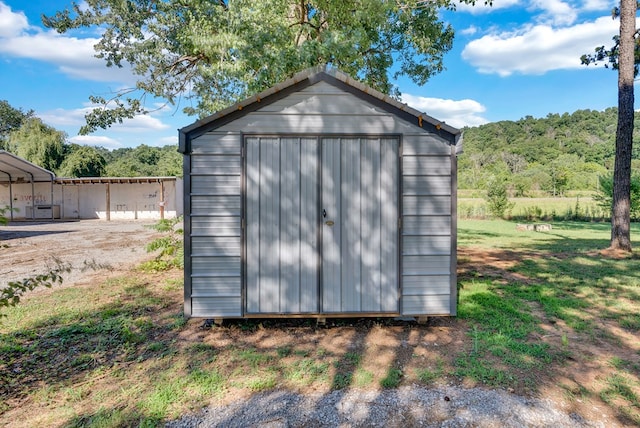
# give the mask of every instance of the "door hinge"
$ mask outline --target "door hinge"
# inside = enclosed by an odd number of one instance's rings
[[[402,218],[400,218],[402,217],[398,218],[398,229],[402,229]]]
[[[241,220],[241,229],[243,229],[244,230],[246,225],[245,224],[245,220],[243,217]]]

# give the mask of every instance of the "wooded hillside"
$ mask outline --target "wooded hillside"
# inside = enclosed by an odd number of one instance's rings
[[[614,157],[617,108],[609,108],[604,111],[579,110],[571,114],[550,114],[544,118],[526,117],[517,121],[502,121],[464,129],[464,154],[460,156],[458,164],[459,189],[486,189],[497,182],[506,183],[511,196],[534,196],[542,193],[555,196],[561,195],[567,190],[598,190],[598,176],[612,174]],[[637,172],[640,168],[640,147],[636,144],[633,155],[633,170]],[[640,136],[636,130],[635,140]]]

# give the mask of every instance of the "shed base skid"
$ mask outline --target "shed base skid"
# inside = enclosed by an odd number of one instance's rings
[[[417,324],[423,326],[428,324],[430,318],[453,317],[450,315],[408,315],[403,316],[398,314],[315,314],[286,314],[272,315],[256,314],[238,317],[217,317],[213,318],[197,317],[192,318],[202,320],[201,328],[205,329],[215,327],[219,327],[229,322],[258,322],[262,320],[278,323],[280,321],[285,324],[289,321],[296,320],[296,322],[313,322],[314,319],[317,327],[325,327],[332,324],[331,321],[351,320],[374,321],[379,320],[385,322],[391,322],[401,324]]]

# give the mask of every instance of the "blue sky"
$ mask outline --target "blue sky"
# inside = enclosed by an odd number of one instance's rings
[[[561,113],[584,109],[602,110],[617,105],[617,73],[602,67],[580,65],[580,56],[600,45],[611,46],[611,38],[618,32],[618,22],[611,19],[611,9],[618,2],[606,0],[575,1],[571,0],[494,0],[493,7],[459,5],[457,12],[442,12],[443,19],[451,23],[456,32],[454,47],[445,57],[446,70],[421,87],[406,79],[399,79],[396,83],[403,94],[403,101],[415,108],[457,127],[478,125],[501,120],[517,120],[525,116],[543,117],[550,113]],[[7,100],[13,107],[32,110],[48,124],[67,133],[71,142],[109,148],[132,147],[142,144],[157,146],[177,143],[177,129],[195,121],[171,106],[88,136],[76,135],[89,108],[88,95],[108,96],[113,90],[132,85],[135,79],[126,69],[109,69],[93,56],[92,46],[97,40],[95,35],[85,31],[61,35],[44,28],[40,18],[43,13],[50,15],[70,5],[71,0],[0,0],[0,99]]]

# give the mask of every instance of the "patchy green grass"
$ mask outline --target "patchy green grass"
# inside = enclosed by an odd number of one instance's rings
[[[640,342],[636,339],[640,333],[640,259],[638,252],[627,256],[601,251],[608,246],[610,230],[609,224],[572,222],[554,223],[550,232],[517,231],[514,222],[461,220],[459,224],[459,242],[466,247],[458,261],[465,267],[459,278],[459,317],[469,322],[468,345],[455,361],[455,375],[484,385],[514,388],[536,389],[540,383],[539,379],[555,372],[561,374],[572,361],[580,360],[601,367],[600,377],[606,378],[605,385],[578,385],[567,389],[569,396],[594,391],[618,412],[636,423],[640,420],[638,397],[640,393]],[[639,236],[640,225],[632,224],[632,236]]]
[[[113,427],[128,426],[161,426],[164,422],[207,405],[241,399],[254,392],[281,389],[305,392],[328,392],[334,389],[362,388],[367,389],[395,388],[401,385],[461,384],[503,388],[521,394],[544,395],[551,387],[578,412],[580,407],[605,409],[623,424],[640,424],[640,274],[638,253],[631,257],[615,257],[599,252],[608,245],[609,224],[572,222],[554,223],[551,232],[518,232],[514,222],[460,220],[459,225],[459,297],[457,318],[432,318],[426,326],[384,319],[332,320],[323,328],[308,320],[262,320],[226,321],[222,327],[202,324],[202,320],[185,320],[182,314],[182,271],[174,270],[158,273],[138,270],[89,285],[63,288],[32,296],[8,311],[0,327],[0,426],[19,419],[29,426]],[[633,224],[632,237],[640,235],[640,225]]]

